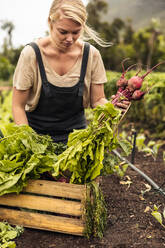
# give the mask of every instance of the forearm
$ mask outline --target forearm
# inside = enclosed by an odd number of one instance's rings
[[[103,105],[109,101],[105,98],[103,97],[101,98],[97,101],[91,104],[93,105],[90,107],[94,108],[98,106],[99,105]]]
[[[108,102],[108,101],[105,96],[104,91],[104,85],[102,84],[91,84],[91,100],[90,98],[91,107],[94,108],[98,106],[99,105],[103,105]]]
[[[25,111],[24,109],[18,106],[19,107],[13,107],[12,112],[13,112],[13,116],[15,124],[20,125],[21,125],[23,124],[28,125],[28,122]]]

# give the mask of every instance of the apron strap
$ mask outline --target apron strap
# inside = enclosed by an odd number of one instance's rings
[[[39,68],[41,77],[43,83],[47,83],[47,79],[44,66],[43,63],[40,50],[38,46],[35,42],[30,42],[32,43],[26,44],[32,46],[35,52],[38,64],[39,64]]]
[[[80,78],[80,83],[78,95],[81,96],[83,96],[84,84],[84,80],[87,68],[88,57],[89,55],[89,50],[90,46],[89,43],[85,42],[84,49],[84,51],[82,61],[81,71]]]

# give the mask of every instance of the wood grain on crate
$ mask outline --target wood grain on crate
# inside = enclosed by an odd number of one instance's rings
[[[4,195],[0,197],[0,203],[1,207],[0,212],[0,219],[5,220],[12,224],[21,225],[27,227],[47,230],[72,234],[77,235],[83,235],[85,224],[83,219],[85,197],[86,197],[86,185],[77,185],[52,181],[42,180],[30,180],[27,187],[23,191],[22,193],[18,194],[13,193]]]

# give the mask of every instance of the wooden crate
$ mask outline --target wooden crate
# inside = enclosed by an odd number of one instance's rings
[[[77,185],[66,183],[44,180],[30,180],[27,187],[19,194],[12,193],[0,196],[0,221],[6,221],[11,224],[17,225],[21,225],[25,227],[40,229],[70,234],[83,236],[84,232],[85,225],[84,216],[84,205],[86,194],[87,189],[85,185]]]

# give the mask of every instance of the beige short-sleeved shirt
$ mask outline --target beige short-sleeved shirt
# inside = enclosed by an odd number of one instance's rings
[[[42,80],[41,82],[40,72],[36,62],[36,56],[34,51],[31,46],[27,45],[23,49],[20,55],[15,71],[13,79],[13,85],[16,89],[20,90],[24,90],[31,89],[28,101],[25,107],[26,111],[33,111],[36,107],[39,100],[41,90]],[[85,84],[83,98],[83,103],[85,108],[90,107],[90,84],[101,84],[107,82],[106,74],[103,62],[100,54],[98,50],[94,46],[90,45],[90,49],[85,80]],[[40,49],[43,62],[48,80],[50,83],[59,87],[70,87],[78,83],[80,76],[81,64],[82,60],[82,56],[79,57],[74,65],[69,72],[61,76],[56,73],[51,67],[48,63],[41,49]],[[83,48],[82,53],[83,55]]]

